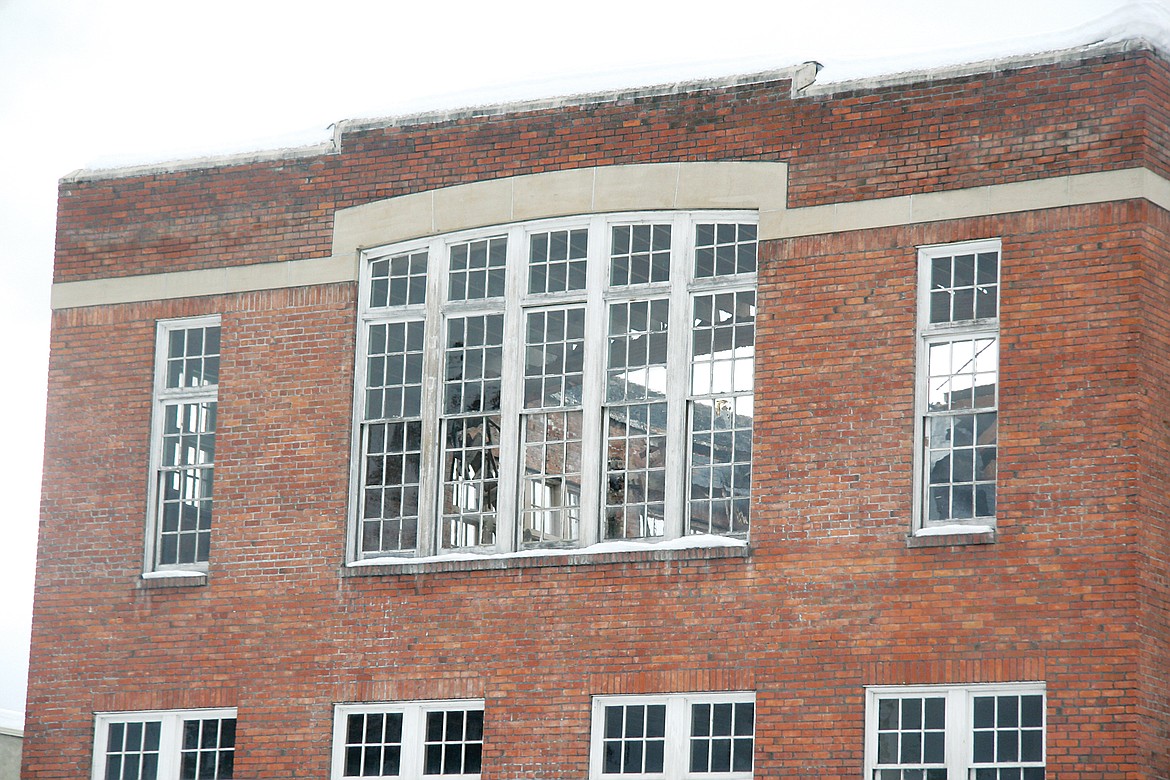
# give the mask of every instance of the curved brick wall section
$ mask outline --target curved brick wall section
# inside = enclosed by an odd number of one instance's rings
[[[790,162],[789,206],[797,207],[1139,166],[1165,170],[1165,117],[1156,100],[1135,88],[1165,77],[1165,64],[1146,52],[1110,55],[1085,62],[976,75],[909,88],[898,87],[792,100],[784,81],[439,123],[365,130],[344,135],[340,154],[192,171],[93,181],[63,182],[60,193],[55,281],[65,281],[328,256],[332,211],[378,199],[483,179],[561,169],[628,163],[704,160],[773,160]]]

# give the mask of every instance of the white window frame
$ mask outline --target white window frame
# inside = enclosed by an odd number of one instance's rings
[[[690,772],[691,706],[697,704],[732,704],[749,703],[755,706],[756,694],[750,691],[732,692],[694,692],[644,695],[611,695],[595,696],[592,701],[590,751],[590,780],[682,780],[689,778],[708,780],[750,780],[754,773],[758,714],[753,713],[752,748],[752,770],[745,772]],[[664,763],[662,772],[648,773],[604,773],[605,709],[612,706],[627,706],[631,705],[664,705],[666,709]]]
[[[902,686],[867,686],[866,694],[864,764],[864,779],[873,780],[879,776],[875,773],[882,767],[878,763],[878,702],[884,699],[897,698],[945,698],[945,760],[946,776],[952,779],[973,777],[972,770],[979,768],[991,769],[998,765],[991,763],[975,764],[972,759],[974,720],[973,708],[975,697],[1000,696],[1042,696],[1044,703],[1042,730],[1043,736],[1043,756],[1040,762],[1025,762],[1027,766],[1042,767],[1046,766],[1048,730],[1046,685],[1042,682]]]
[[[209,708],[207,709],[119,711],[96,713],[91,776],[92,780],[104,780],[107,769],[107,751],[110,726],[114,724],[155,721],[161,725],[157,775],[158,780],[180,780],[183,739],[183,724],[187,721],[237,719],[237,708]]]
[[[199,561],[191,563],[163,564],[158,563],[162,519],[159,493],[163,452],[163,435],[165,410],[168,404],[181,403],[218,402],[218,384],[192,388],[166,388],[166,378],[170,333],[177,331],[197,328],[222,327],[220,314],[195,317],[163,320],[157,322],[156,330],[148,486],[144,570],[146,576],[163,577],[207,573],[210,561]]]
[[[523,413],[524,313],[544,307],[578,304],[586,308],[586,361],[582,405],[583,431],[579,538],[571,543],[540,545],[578,549],[608,541],[603,534],[604,420],[608,306],[614,302],[647,300],[650,296],[667,298],[674,327],[669,329],[670,379],[667,391],[667,450],[678,455],[667,458],[664,535],[637,539],[646,542],[669,541],[687,535],[690,500],[690,380],[691,330],[684,326],[697,295],[714,292],[757,291],[756,272],[695,279],[694,262],[695,225],[702,223],[758,224],[757,211],[698,211],[649,211],[590,215],[497,225],[416,239],[363,251],[359,265],[359,300],[350,485],[350,518],[346,560],[352,563],[382,559],[423,558],[450,553],[509,554],[531,547],[518,539],[521,522],[520,423]],[[445,323],[448,317],[485,312],[505,312],[499,451],[495,542],[480,546],[445,548],[440,544],[443,413],[442,398]],[[415,548],[363,552],[362,537],[366,376],[371,324],[415,321],[425,318],[423,393],[417,541]],[[527,248],[530,234],[582,228],[591,230],[586,290],[528,294]],[[608,287],[612,225],[672,224],[670,281]],[[510,245],[503,299],[447,301],[449,245],[505,235]],[[374,262],[426,250],[429,259],[425,303],[375,309],[370,306],[371,272]],[[746,532],[725,534],[745,539]]]
[[[395,778],[399,780],[421,780],[425,778],[442,778],[446,780],[478,780],[482,774],[424,774],[426,717],[429,713],[447,711],[479,711],[486,715],[484,699],[460,699],[456,700],[422,700],[391,702],[345,703],[335,704],[332,743],[331,780],[346,780],[345,772],[348,717],[353,714],[383,714],[398,713],[402,715],[402,749],[400,769],[398,775],[363,775],[374,778]]]
[[[913,464],[914,476],[912,532],[916,536],[995,532],[996,515],[960,520],[950,519],[930,521],[928,507],[930,484],[927,432],[929,397],[929,371],[928,360],[930,345],[949,341],[977,338],[995,339],[997,354],[996,404],[985,411],[999,412],[999,312],[1003,295],[1002,272],[1003,262],[1002,241],[997,238],[917,247],[917,329],[914,439]],[[932,324],[930,320],[931,262],[938,257],[995,252],[998,258],[996,314],[992,317]]]

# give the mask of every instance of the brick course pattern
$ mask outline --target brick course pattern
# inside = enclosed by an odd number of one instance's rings
[[[358,576],[345,572],[357,294],[351,283],[61,310],[53,318],[43,499],[23,773],[25,780],[83,777],[91,771],[94,711],[235,706],[239,712],[236,777],[328,777],[334,702],[481,697],[486,700],[484,780],[587,778],[592,695],[749,689],[757,693],[755,777],[857,778],[863,769],[865,685],[1045,681],[1048,777],[1170,779],[1170,214],[1142,199],[769,241],[760,245],[751,545],[749,554],[650,556]],[[63,282],[329,256],[335,210],[433,188],[521,174],[624,163],[724,160],[787,161],[790,208],[1138,167],[1170,177],[1170,62],[1142,48],[956,78],[792,98],[785,80],[423,124],[394,125],[346,133],[336,154],[61,183],[55,281]],[[996,542],[911,548],[917,246],[991,237],[1003,239],[999,503]],[[215,313],[223,316],[211,574],[203,587],[147,587],[141,578],[156,320]]]

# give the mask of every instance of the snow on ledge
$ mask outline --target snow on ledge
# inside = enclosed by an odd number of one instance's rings
[[[918,529],[914,531],[913,537],[984,534],[994,532],[994,527],[989,525],[951,524],[946,525],[932,526]]]
[[[206,577],[207,573],[203,571],[193,570],[163,570],[161,571],[152,571],[142,573],[141,578],[146,579],[188,578],[202,577]]]
[[[652,552],[664,550],[675,550],[730,547],[747,548],[747,540],[707,534],[696,534],[671,540],[656,542],[646,542],[627,540],[604,542],[581,548],[544,548],[523,550],[505,553],[467,553],[455,552],[422,557],[388,556],[347,562],[346,567],[387,566],[414,564],[427,564],[458,561],[476,561],[505,560],[521,558],[586,556],[628,552]]]
[[[24,713],[19,711],[7,709],[0,709],[0,734],[5,734],[11,736],[23,736],[24,730]]]

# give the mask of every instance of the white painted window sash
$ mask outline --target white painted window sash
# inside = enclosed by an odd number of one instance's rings
[[[358,345],[355,356],[354,433],[351,450],[349,559],[428,556],[451,551],[440,549],[437,533],[442,522],[443,394],[447,319],[474,314],[501,313],[505,316],[496,539],[493,545],[459,550],[505,553],[520,549],[520,457],[526,312],[537,308],[585,305],[586,334],[582,416],[581,528],[577,547],[604,542],[605,406],[609,306],[612,302],[644,300],[660,296],[669,299],[667,429],[666,520],[664,540],[686,535],[689,482],[690,329],[687,324],[695,291],[735,291],[755,288],[755,273],[695,281],[693,265],[694,230],[697,222],[756,222],[754,212],[706,212],[637,212],[609,215],[597,215],[496,226],[422,239],[364,252],[360,265]],[[364,451],[363,444],[367,343],[370,324],[424,318],[426,351],[423,370],[422,439],[418,543],[417,549],[364,555],[361,546]],[[670,281],[613,287],[609,286],[610,250],[613,225],[671,224]],[[527,293],[529,241],[533,233],[588,228],[588,258],[585,290]],[[508,235],[504,298],[448,301],[449,246],[495,235]],[[424,250],[429,253],[426,305],[373,309],[369,305],[370,269],[374,260]]]
[[[1044,682],[1015,682],[959,685],[887,686],[870,686],[866,688],[864,763],[866,780],[873,780],[879,768],[897,769],[897,764],[878,764],[878,717],[880,700],[941,697],[945,699],[945,765],[948,778],[967,778],[969,770],[979,767],[992,768],[999,764],[973,764],[974,701],[977,697],[1012,696],[1047,696]],[[1044,756],[1046,762],[1047,715],[1045,711],[1043,727],[1045,738]],[[1042,761],[1022,764],[1028,766],[1044,766]]]
[[[425,764],[425,732],[427,715],[434,712],[455,711],[485,711],[485,702],[481,699],[462,700],[425,700],[401,702],[345,703],[334,705],[332,742],[331,780],[344,780],[346,743],[348,716],[353,715],[384,714],[398,713],[402,715],[401,764],[397,780],[423,780]],[[450,778],[454,780],[477,780],[481,774],[444,774],[427,776]]]
[[[682,780],[689,778],[708,780],[750,780],[754,772],[712,772],[692,773],[689,769],[692,704],[724,704],[755,703],[755,692],[740,691],[736,692],[696,692],[642,695],[617,695],[595,696],[592,703],[589,780]],[[646,706],[665,705],[665,743],[663,772],[604,774],[605,711],[607,707]],[[752,739],[754,753],[755,731],[753,727]]]
[[[105,712],[95,713],[95,719],[92,768],[91,773],[92,780],[105,780],[109,731],[111,725],[121,723],[148,722],[160,722],[160,732],[157,777],[161,780],[179,780],[184,722],[194,720],[215,720],[234,719],[238,716],[235,708]]]
[[[147,520],[144,542],[144,573],[154,574],[204,572],[208,570],[208,562],[188,564],[159,565],[158,550],[162,525],[160,485],[162,475],[163,438],[166,408],[170,405],[212,402],[218,402],[218,384],[191,388],[166,388],[166,377],[170,335],[173,331],[221,326],[221,317],[217,315],[202,316],[158,321],[156,325],[153,379],[152,405],[146,516]],[[214,474],[214,463],[209,468]]]
[[[994,529],[994,517],[974,518],[968,521],[950,519],[932,521],[927,517],[930,486],[927,421],[933,417],[953,416],[964,413],[959,411],[933,412],[929,411],[929,350],[932,345],[975,338],[995,338],[998,350],[999,328],[999,309],[1002,303],[1002,241],[994,238],[948,244],[920,246],[917,253],[917,327],[913,463],[914,489],[912,495],[912,532],[916,535],[944,527],[957,533],[981,531],[989,521]],[[931,263],[935,258],[963,254],[974,254],[994,252],[999,259],[996,316],[955,322],[930,323]],[[974,409],[969,412],[999,412],[1000,365],[997,359],[996,378],[996,401],[993,407]]]

